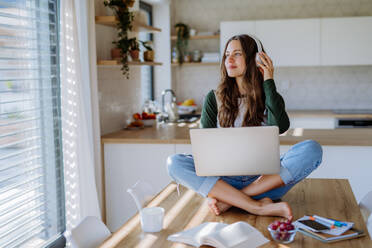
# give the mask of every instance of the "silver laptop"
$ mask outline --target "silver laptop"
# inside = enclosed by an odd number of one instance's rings
[[[196,172],[197,176],[228,176],[247,175],[278,174],[280,171],[280,158],[279,135],[279,129],[275,126],[263,126],[259,127],[220,128],[190,129],[190,135]]]

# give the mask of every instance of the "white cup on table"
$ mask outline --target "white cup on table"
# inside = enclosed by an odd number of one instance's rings
[[[162,230],[163,226],[164,212],[164,208],[160,207],[149,207],[145,208],[142,208],[140,212],[140,218],[142,230],[145,232],[158,232]]]

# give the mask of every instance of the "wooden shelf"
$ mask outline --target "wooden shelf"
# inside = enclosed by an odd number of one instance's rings
[[[159,62],[155,62],[139,61],[130,61],[129,60],[128,65],[145,66],[143,65],[154,66],[158,66],[163,64]],[[98,60],[97,63],[98,66],[119,66],[122,64],[119,61],[115,60]]]
[[[191,36],[190,35],[189,40],[194,40],[209,39],[219,39],[220,37],[220,35],[197,35],[195,36]],[[177,40],[177,36],[171,36],[171,40]]]
[[[207,66],[220,65],[220,63],[218,62],[185,62],[181,65],[184,66]],[[172,66],[180,66],[180,64],[178,63],[171,63]]]
[[[138,32],[149,32],[147,33],[161,32],[161,29],[138,22],[134,21],[133,22],[133,30],[131,31]],[[116,27],[117,23],[118,22],[116,17],[114,16],[96,16],[95,19],[95,23],[98,24],[99,24],[112,27]]]

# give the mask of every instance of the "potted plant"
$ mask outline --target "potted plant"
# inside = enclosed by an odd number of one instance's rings
[[[122,64],[122,70],[124,75],[129,79],[129,74],[128,57],[131,50],[136,50],[136,44],[138,49],[138,43],[136,38],[128,38],[128,32],[132,30],[132,24],[134,17],[134,13],[128,9],[133,6],[135,0],[105,0],[104,5],[112,9],[118,21],[117,25],[118,33],[118,40],[113,42],[115,44],[117,49],[119,49],[119,52],[114,50],[112,51],[112,55],[113,59],[118,59]]]
[[[130,39],[130,55],[133,61],[139,61],[139,52],[140,52],[139,48],[139,44],[137,40],[135,39],[137,38],[134,38]]]
[[[189,26],[183,23],[177,23],[175,26],[177,35],[176,46],[176,47],[178,51],[178,60],[180,64],[182,64],[184,60],[184,56],[187,54],[187,50],[189,35]]]
[[[147,61],[152,61],[150,62],[154,61],[154,52],[151,46],[151,41],[140,41],[145,48],[147,50],[144,53],[144,60]]]

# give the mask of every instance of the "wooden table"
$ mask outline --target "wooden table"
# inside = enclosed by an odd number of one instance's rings
[[[262,232],[265,237],[272,240],[270,235],[266,228],[272,221],[282,218],[277,217],[255,216],[237,208],[233,208],[219,216],[215,216],[209,211],[206,200],[191,190],[181,186],[180,188],[181,194],[177,195],[176,184],[171,183],[150,202],[148,206],[160,206],[165,209],[164,228],[160,233],[143,233],[140,226],[140,222],[138,214],[132,218],[102,244],[99,248],[107,248],[136,247],[141,248],[152,247],[171,248],[191,247],[180,243],[174,243],[166,240],[169,235],[180,231],[194,227],[204,222],[221,222],[229,224],[239,221],[245,221],[252,225]],[[372,247],[372,242],[369,237],[366,227],[348,181],[345,179],[307,179],[297,185],[283,197],[283,201],[287,201],[292,208],[295,220],[305,215],[310,215],[314,214],[336,219],[354,222],[356,228],[364,230],[368,235],[355,239],[337,242],[332,244],[326,244],[297,232],[295,239],[292,243],[285,245],[279,244],[273,241],[262,246],[263,247],[358,247]]]

